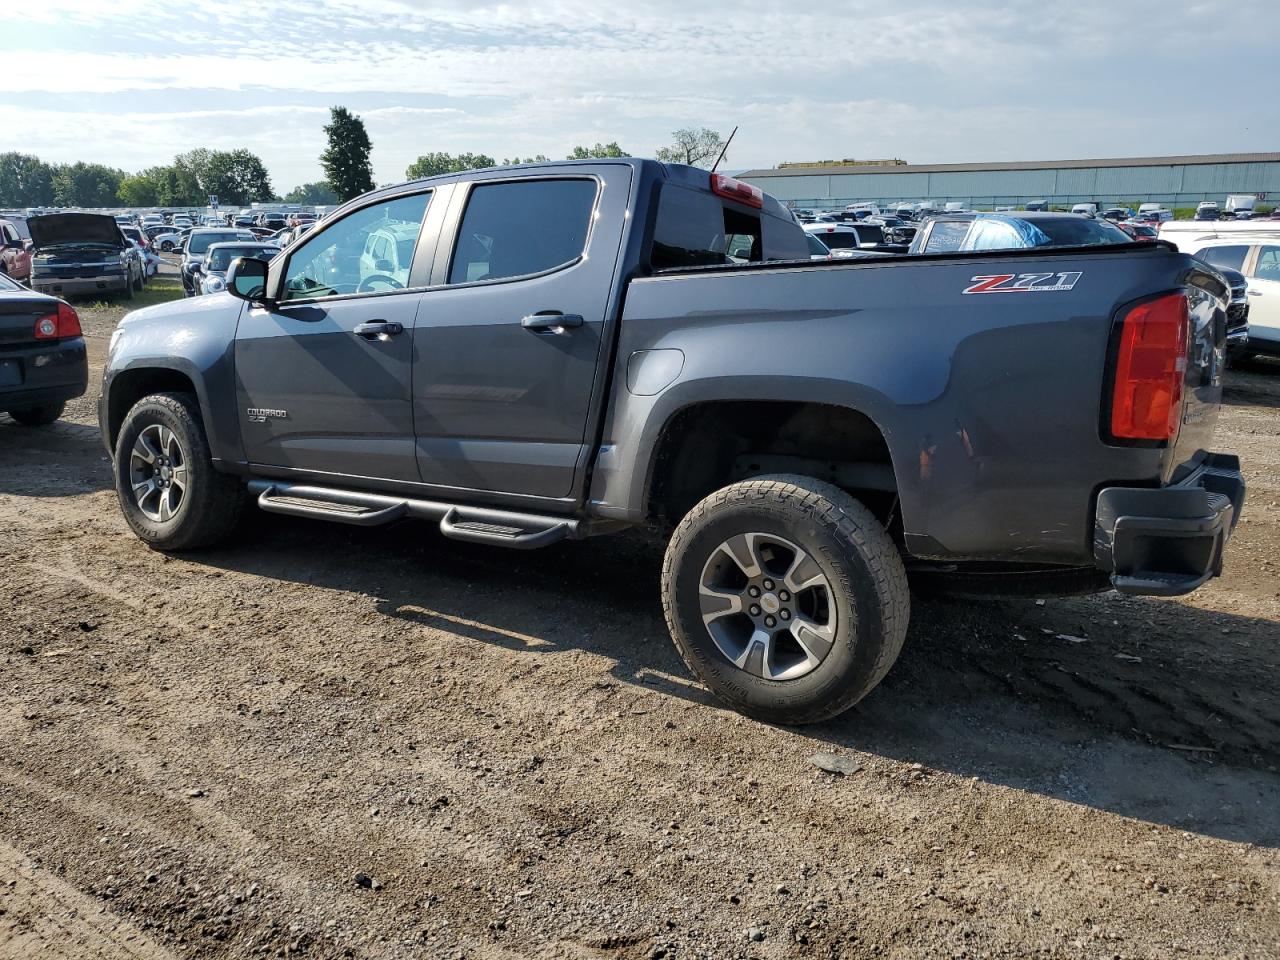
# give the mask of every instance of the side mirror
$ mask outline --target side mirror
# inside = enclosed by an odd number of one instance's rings
[[[232,261],[226,276],[226,288],[233,296],[253,303],[264,304],[268,302],[266,287],[269,264],[258,258],[240,257]]]
[[[394,272],[393,264],[387,259],[378,259],[374,265],[374,269],[381,273],[388,274]]]

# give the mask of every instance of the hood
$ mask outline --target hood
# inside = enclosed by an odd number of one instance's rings
[[[26,221],[33,243],[36,248],[63,243],[101,243],[116,246],[123,245],[123,235],[113,217],[99,214],[65,213],[33,217]]]

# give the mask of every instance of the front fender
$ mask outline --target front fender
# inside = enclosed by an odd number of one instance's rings
[[[164,372],[180,374],[190,381],[198,399],[202,419],[214,460],[241,461],[244,457],[235,402],[234,357],[235,335],[243,303],[227,293],[175,301],[127,314],[114,335],[103,374],[101,403],[104,441],[109,443],[109,415],[114,391],[138,379],[140,374],[155,370],[161,383]]]

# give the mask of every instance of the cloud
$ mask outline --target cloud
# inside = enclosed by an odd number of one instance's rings
[[[649,154],[679,125],[742,126],[729,159],[736,166],[847,156],[900,156],[918,162],[1266,148],[1267,124],[1227,129],[1191,123],[1186,114],[1231,106],[1237,116],[1273,116],[1266,83],[1280,7],[1266,0],[1207,0],[1175,10],[1156,0],[1082,0],[1070,5],[998,0],[785,5],[772,0],[740,0],[730,8],[664,0],[606,7],[597,1],[365,0],[357,8],[338,0],[303,0],[168,8],[138,1],[45,0],[6,30],[6,80],[0,103],[7,144],[54,159],[92,159],[127,167],[152,165],[193,146],[245,146],[264,156],[280,187],[317,177],[326,107],[341,102],[364,116],[374,143],[377,180],[396,180],[413,157],[432,150],[561,155],[576,143],[618,139],[627,149]],[[1150,78],[1177,77],[1191,55],[1229,49],[1198,82],[1164,95]],[[105,131],[101,141],[85,140],[85,129]]]

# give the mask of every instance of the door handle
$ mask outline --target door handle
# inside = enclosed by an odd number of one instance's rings
[[[387,339],[391,336],[402,333],[404,328],[400,322],[376,320],[359,324],[353,328],[352,332],[356,335],[366,339]]]
[[[581,315],[567,314],[556,311],[548,311],[525,316],[521,322],[524,328],[536,333],[548,332],[558,334],[564,333],[567,329],[584,326],[584,319]]]

